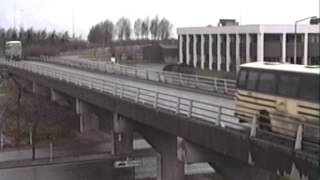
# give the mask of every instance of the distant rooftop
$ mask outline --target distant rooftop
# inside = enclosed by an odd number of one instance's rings
[[[239,23],[234,19],[220,19],[217,25],[218,26],[209,25],[205,27],[185,27],[177,28],[178,35],[179,34],[196,34],[219,33],[284,33],[282,32],[290,33],[294,33],[295,26],[294,23],[290,24],[257,24],[239,25]],[[319,33],[320,22],[320,18],[314,18],[310,20],[309,24],[298,24],[297,28],[297,32],[300,33],[306,33],[304,32],[313,33]]]
[[[185,27],[177,28],[177,33],[180,34],[198,34],[219,33],[284,33],[282,32],[289,33],[294,33],[294,24],[253,24],[251,25],[236,25],[216,26],[196,27]],[[306,33],[304,32],[313,33],[319,33],[319,24],[299,24],[297,27],[297,32],[300,33]]]

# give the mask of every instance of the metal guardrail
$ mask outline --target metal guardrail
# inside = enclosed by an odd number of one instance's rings
[[[122,65],[104,61],[75,60],[70,59],[56,58],[41,56],[40,60],[45,62],[56,63],[70,66],[75,67],[88,69],[120,75],[146,80],[154,81],[163,83],[185,87],[189,88],[193,88],[209,92],[213,92],[217,93],[226,94],[232,96],[235,91],[236,83],[234,80],[218,78],[188,74],[183,73],[179,73],[164,71],[158,71],[147,69],[129,66]]]
[[[63,81],[111,95],[119,97],[119,98],[147,106],[152,108],[164,110],[170,113],[174,113],[181,116],[198,120],[209,125],[214,125],[220,127],[227,127],[243,133],[252,138],[257,138],[291,147],[294,150],[300,150],[314,153],[318,153],[320,148],[319,142],[310,141],[307,137],[318,138],[318,136],[309,132],[319,132],[320,130],[319,124],[305,122],[288,119],[281,119],[277,118],[272,121],[277,121],[276,125],[272,123],[267,125],[272,128],[272,131],[266,129],[264,124],[258,121],[257,115],[245,113],[249,116],[245,119],[246,123],[239,123],[238,118],[233,114],[236,112],[240,112],[234,109],[205,102],[194,99],[184,98],[177,95],[172,95],[157,91],[145,89],[106,80],[102,78],[85,76],[85,74],[76,73],[51,67],[25,63],[23,62],[16,62],[0,61],[1,63],[45,76]],[[286,126],[279,126],[282,122]]]

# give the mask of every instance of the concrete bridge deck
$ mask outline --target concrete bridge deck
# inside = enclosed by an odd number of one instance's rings
[[[230,122],[237,119],[233,116],[233,100],[206,95],[164,87],[152,85],[146,83],[116,78],[64,67],[35,62],[20,62],[15,65],[9,65],[9,73],[20,78],[22,78],[50,89],[51,88],[87,103],[106,110],[123,115],[131,121],[136,123],[136,129],[144,135],[157,134],[157,139],[150,144],[157,146],[157,142],[165,143],[175,142],[170,140],[172,135],[180,137],[190,142],[210,150],[210,153],[204,153],[215,158],[214,162],[230,160],[235,160],[243,162],[275,172],[283,174],[289,174],[294,170],[298,169],[298,173],[316,180],[319,175],[316,170],[319,167],[317,154],[311,154],[304,149],[294,149],[292,143],[288,143],[279,141],[274,141],[276,136],[268,140],[258,137],[261,132],[256,126],[251,126],[251,132],[235,130],[234,128],[221,128],[220,121]],[[217,118],[217,108],[224,106],[224,110]],[[110,86],[104,83],[111,83],[116,83]],[[162,136],[167,138],[161,139]],[[276,163],[278,161],[283,163]]]

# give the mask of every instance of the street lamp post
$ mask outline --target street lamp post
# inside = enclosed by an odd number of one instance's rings
[[[294,64],[298,63],[297,62],[297,24],[300,22],[310,19],[316,18],[316,16],[311,16],[309,17],[305,17],[307,18],[300,19],[296,21],[295,20],[294,33]]]

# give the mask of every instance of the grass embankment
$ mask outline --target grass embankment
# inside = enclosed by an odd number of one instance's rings
[[[70,107],[64,107],[52,102],[47,97],[34,95],[18,89],[13,80],[6,80],[0,87],[0,91],[2,95],[0,98],[0,111],[1,115],[0,124],[0,131],[5,135],[7,139],[12,139],[10,143],[7,140],[6,146],[24,145],[28,145],[30,128],[32,129],[33,134],[36,134],[35,140],[36,140],[38,144],[49,141],[62,142],[66,138],[71,136],[70,130],[74,129],[77,116]]]

